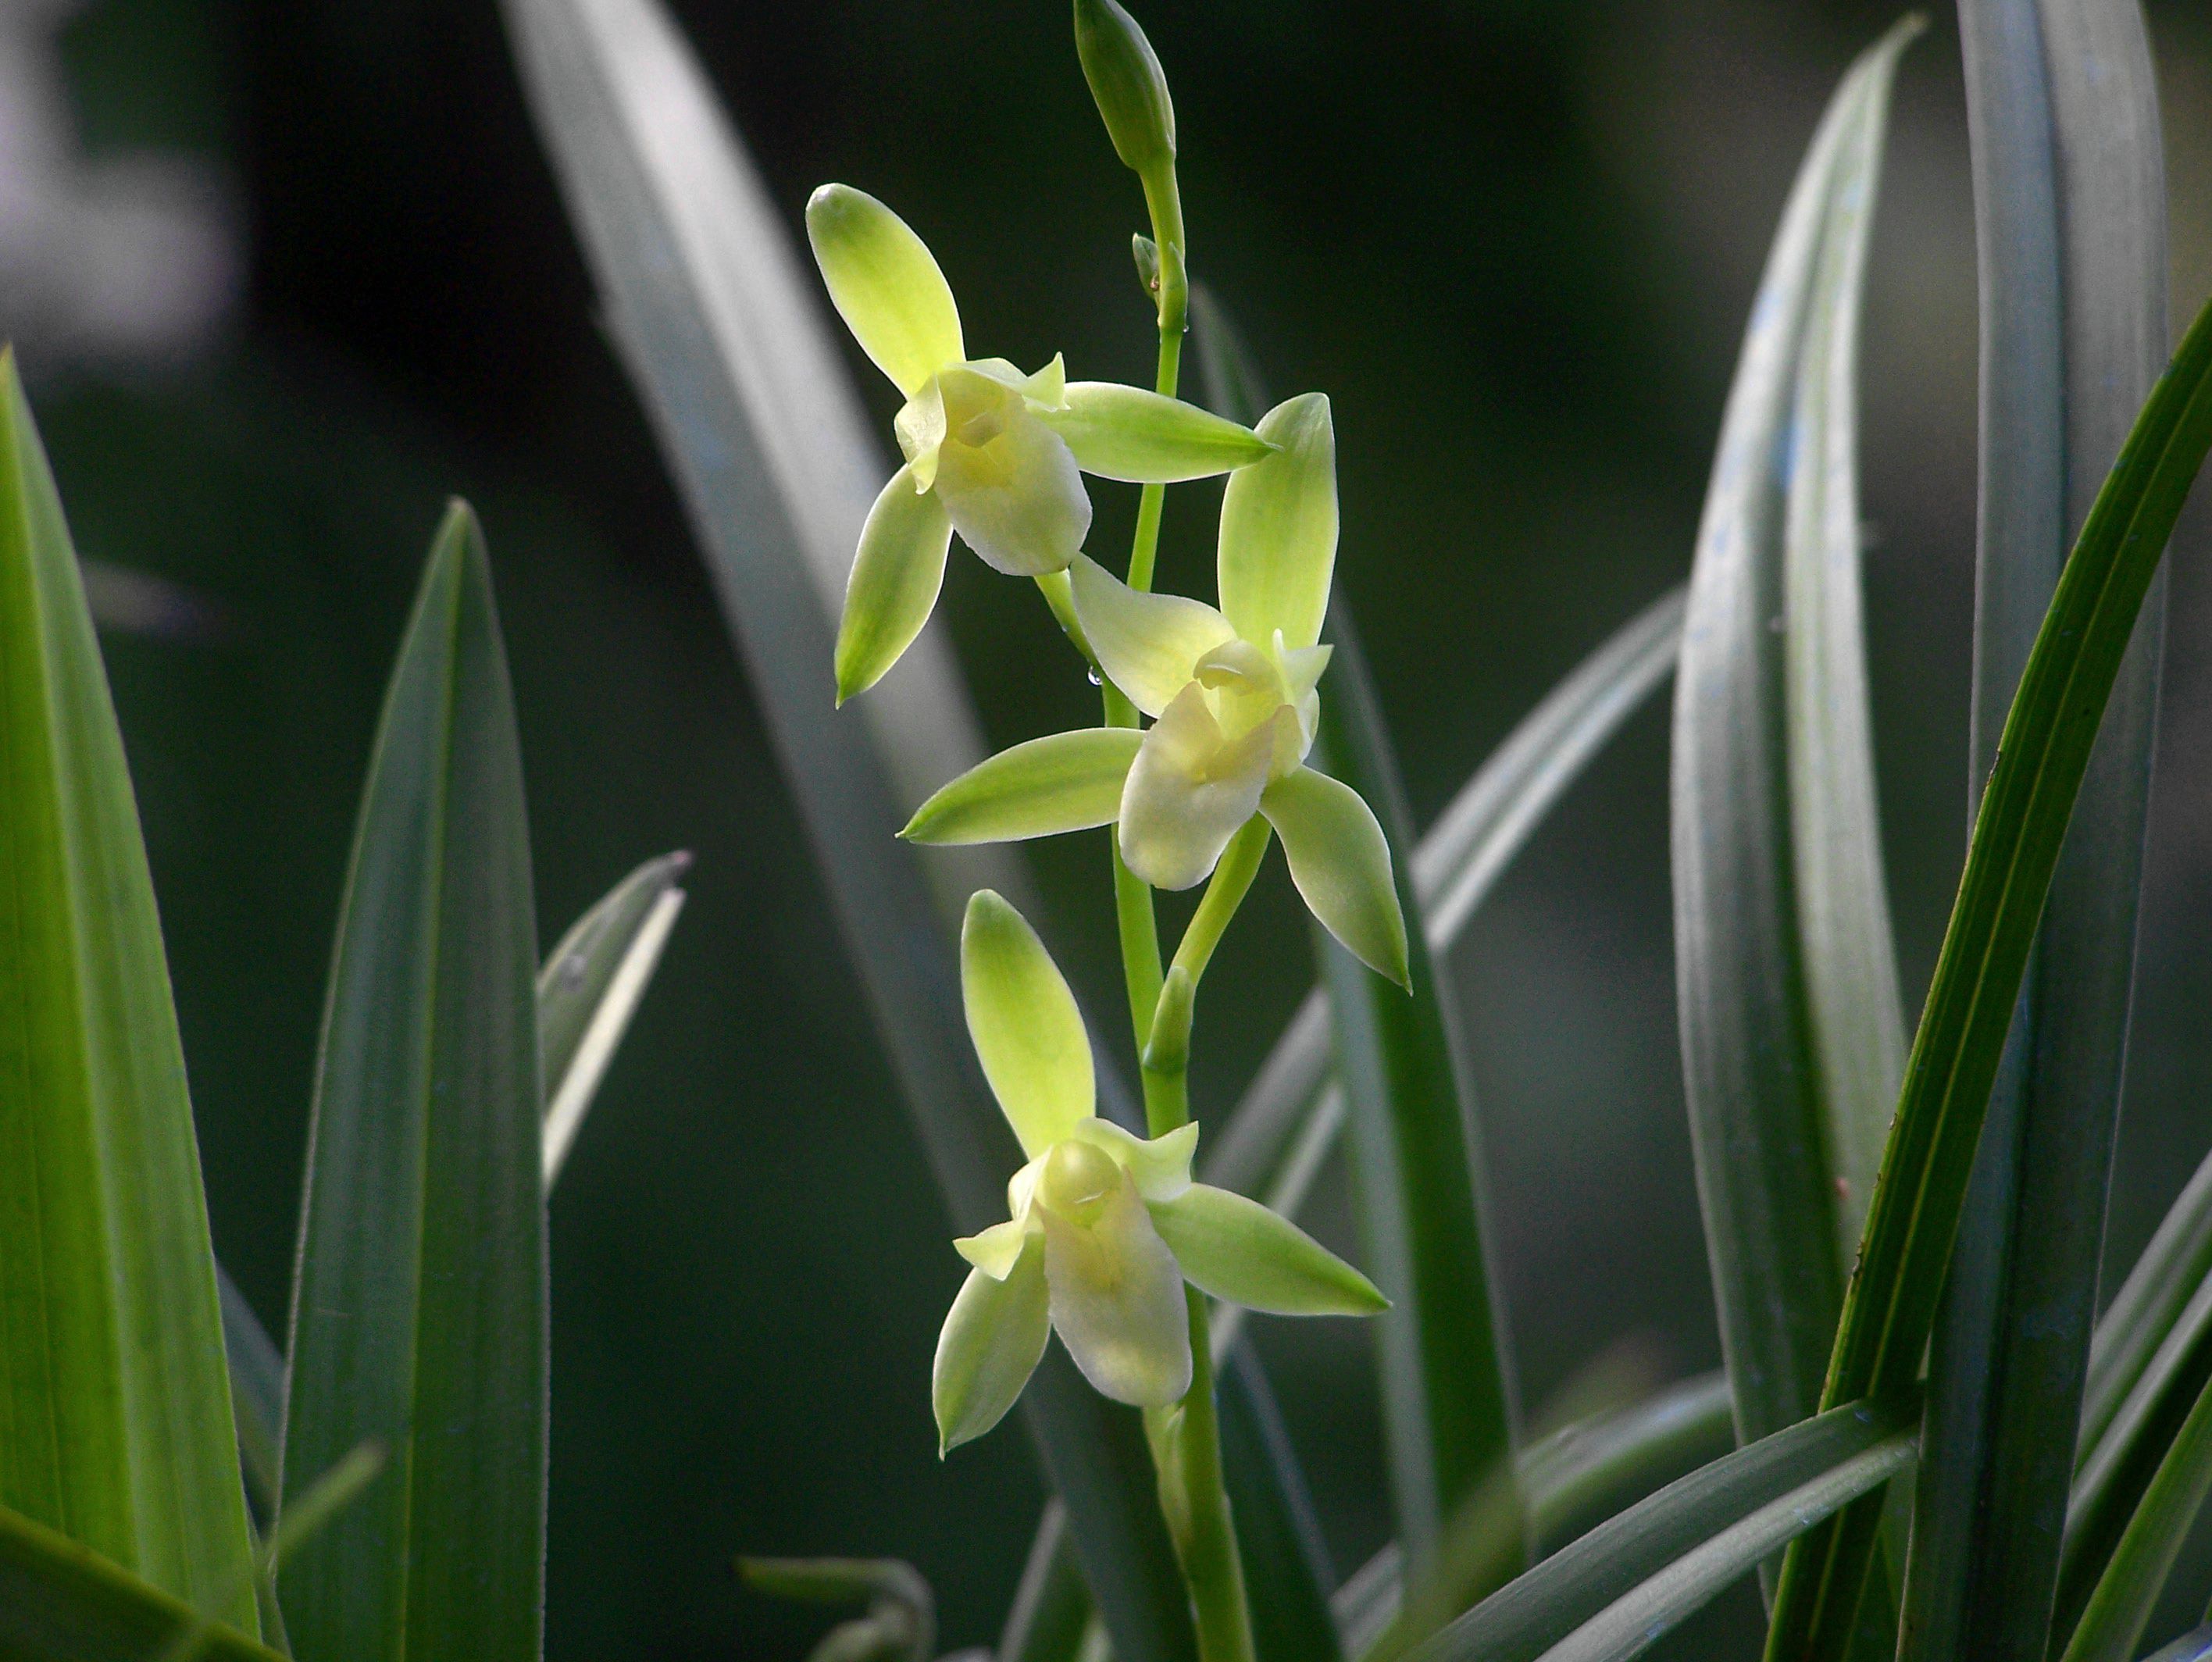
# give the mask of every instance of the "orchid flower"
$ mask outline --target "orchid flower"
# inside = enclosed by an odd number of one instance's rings
[[[1092,515],[1079,473],[1138,482],[1166,483],[1224,473],[1267,456],[1270,447],[1249,429],[1174,398],[1112,383],[1067,382],[1060,357],[1028,375],[1004,358],[968,359],[955,299],[930,250],[906,223],[872,196],[834,183],[817,189],[806,208],[808,237],[835,306],[866,354],[907,398],[893,425],[904,460],[866,517],[848,583],[835,657],[839,702],[872,685],[896,662],[934,610],[952,531],[996,570],[1034,578],[1065,570],[1079,555]]]
[[[1191,1180],[1195,1124],[1146,1140],[1096,1115],[1091,1044],[1069,987],[1028,922],[999,895],[986,889],[971,897],[962,933],[962,977],[968,1027],[991,1089],[1028,1159],[1008,1185],[1009,1219],[954,1244],[972,1268],[944,1324],[936,1354],[932,1394],[944,1452],[989,1431],[1017,1399],[1055,1330],[1088,1380],[1106,1397],[1141,1407],[1164,1407],[1182,1398],[1193,1380],[1192,1320],[1183,1285],[1252,1309],[1285,1314],[1371,1314],[1388,1306],[1371,1282],[1290,1222],[1249,1198]]]
[[[1237,832],[1258,812],[1281,838],[1294,882],[1311,911],[1355,955],[1402,985],[1407,980],[1407,940],[1388,845],[1372,811],[1353,789],[1305,765],[1320,717],[1317,685],[1332,649],[1318,643],[1332,580],[1338,530],[1332,421],[1327,398],[1315,393],[1279,405],[1256,428],[1277,452],[1230,478],[1221,513],[1218,560],[1218,609],[1189,598],[1134,591],[1085,557],[1071,571],[1074,611],[1102,670],[1154,724],[1148,731],[1097,727],[1018,744],[952,781],[922,805],[902,834],[924,843],[1011,840],[1115,823],[1127,869],[1155,888],[1184,889],[1206,878]]]

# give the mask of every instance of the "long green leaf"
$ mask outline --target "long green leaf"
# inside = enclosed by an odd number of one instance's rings
[[[2201,1284],[2178,1315],[2073,1483],[2066,1512],[2057,1605],[2068,1628],[2087,1603],[2201,1393],[2212,1380],[2212,1281]]]
[[[1004,1182],[1019,1157],[986,1091],[961,1022],[951,927],[972,889],[987,884],[1020,900],[1022,869],[996,850],[933,851],[927,861],[893,835],[928,792],[981,757],[981,739],[940,632],[926,629],[887,681],[840,717],[831,698],[834,622],[858,533],[883,474],[811,283],[803,276],[790,238],[694,59],[657,0],[507,0],[504,9],[528,92],[620,349],[669,458],[819,863],[841,928],[956,1228],[969,1233],[1001,1215]],[[1135,1415],[1099,1398],[1055,1347],[1024,1395],[1024,1407],[1121,1662],[1185,1662],[1196,1643]],[[1101,1075],[1103,1112],[1127,1113],[1127,1090]]]
[[[1095,1610],[1071,1544],[1067,1540],[1065,1506],[1055,1497],[1047,1501],[996,1651],[997,1662],[1073,1662]]]
[[[1416,848],[1411,864],[1431,955],[1448,953],[1495,884],[1572,782],[1672,672],[1680,640],[1683,596],[1676,590],[1661,597],[1610,636],[1528,713],[1462,787]],[[1329,1020],[1326,995],[1317,989],[1301,1005],[1217,1138],[1203,1153],[1207,1180],[1245,1192],[1258,1192],[1332,1091]],[[1341,1095],[1333,1111],[1340,1124]]]
[[[1571,1425],[1528,1447],[1520,1463],[1539,1551],[1547,1556],[1686,1471],[1725,1456],[1734,1445],[1730,1389],[1724,1372],[1681,1381],[1634,1405]]]
[[[2084,1610],[2063,1653],[2063,1662],[2127,1662],[2148,1623],[2174,1562],[2212,1487],[2212,1382],[2207,1383],[2176,1434]]]
[[[15,1512],[0,1508],[0,1653],[13,1662],[150,1662],[181,1640],[197,1635],[202,1662],[280,1662],[279,1654],[226,1624],[200,1631],[204,1615],[79,1544]],[[250,1562],[234,1579],[250,1592]]]
[[[2175,1200],[2100,1321],[2093,1343],[2076,1460],[2077,1470],[2085,1469],[2127,1399],[2212,1271],[2212,1155],[2208,1155]]]
[[[1840,1309],[1844,1272],[1835,1180],[1848,1172],[1833,1126],[1856,1140],[1882,1064],[1878,1005],[1858,1006],[1881,981],[1887,931],[1875,913],[1880,888],[1867,759],[1856,654],[1855,528],[1845,549],[1836,521],[1851,519],[1848,380],[1856,282],[1890,79],[1910,22],[1862,56],[1837,90],[1796,177],[1754,302],[1723,424],[1691,583],[1674,708],[1672,837],[1679,1010],[1686,1087],[1708,1252],[1740,1438],[1753,1440],[1812,1412]],[[1808,373],[1808,322],[1818,318],[1832,350]],[[1846,701],[1857,694],[1862,719],[1832,708],[1818,723],[1809,701]],[[1796,846],[1813,834],[1860,840],[1843,851]],[[1815,428],[1800,439],[1793,493],[1789,434],[1801,419]],[[1794,519],[1801,552],[1793,583],[1784,550]],[[1806,957],[1815,945],[1832,958],[1814,973]],[[1791,738],[1801,751],[1794,802]]]
[[[2147,1659],[2144,1662],[2204,1662],[2212,1656],[2212,1623],[2193,1630]]]
[[[1345,1095],[1364,1265],[1393,1307],[1376,1319],[1385,1439],[1398,1538],[1416,1580],[1427,1569],[1446,1519],[1495,1474],[1510,1474],[1516,1437],[1513,1375],[1488,1259],[1480,1198],[1484,1167],[1471,1091],[1438,966],[1419,928],[1409,939],[1410,995],[1368,969],[1316,927]],[[1408,917],[1419,918],[1408,858],[1407,816],[1389,743],[1349,619],[1339,610],[1331,620],[1333,685],[1315,752],[1320,767],[1356,788],[1374,810],[1394,850],[1401,901]]]
[[[278,1587],[301,1662],[456,1656],[536,1662],[541,1635],[545,1495],[547,1293],[535,988],[538,957],[525,802],[508,678],[483,539],[471,513],[457,503],[434,544],[389,688],[373,753],[339,926],[316,1083],[293,1318],[283,1465],[285,1507],[364,1441],[389,1448],[392,1471],[283,1568]]]
[[[240,1453],[249,1493],[264,1523],[275,1517],[280,1489],[285,1367],[283,1357],[242,1294],[218,1263],[216,1269],[222,1331]]]
[[[677,852],[645,862],[581,917],[547,956],[537,979],[537,1026],[544,1097],[543,1168],[548,1189],[555,1183],[602,1077],[655,970],[685,899],[678,883],[691,862],[689,853]]]
[[[1895,1395],[1913,1383],[1932,1325],[1944,1265],[1954,1240],[1984,1114],[2074,803],[2146,592],[2212,437],[2212,307],[2192,327],[2136,422],[2068,561],[2014,701],[1978,819],[1960,889],[1918,1031],[1825,1390],[1831,1399]],[[1862,1502],[1790,1548],[1778,1598],[1767,1653],[1773,1659],[1833,1655],[1856,1610],[1880,1507]]]
[[[9,350],[0,354],[0,1504],[57,1529],[210,1617],[256,1634],[248,1535],[215,1276],[185,1076],[155,905],[120,736],[58,493]]]
[[[1735,1443],[1729,1392],[1725,1374],[1715,1373],[1673,1386],[1641,1402],[1575,1422],[1525,1447],[1518,1460],[1520,1481],[1540,1556],[1547,1556],[1666,1484],[1728,1454]],[[1346,1653],[1366,1659],[1395,1625],[1403,1605],[1403,1555],[1392,1542],[1344,1584],[1331,1602]]]
[[[1850,1501],[1879,1488],[1911,1465],[1917,1436],[1899,1433],[1771,1502],[1708,1539],[1546,1653],[1547,1662],[1623,1662],[1641,1653],[1773,1552]]]
[[[1863,291],[1881,170],[1890,64],[1921,25],[1915,17],[1881,47],[1829,178],[1819,262],[1812,282],[1790,428],[1787,496],[1782,543],[1790,836],[1807,1013],[1831,1177],[1841,1199],[1836,1208],[1838,1262],[1847,1264],[1859,1240],[1903,1070],[1905,1034],[1882,854],[1868,688],[1860,557],[1863,537],[1858,488],[1856,385]]]
[[[1909,1567],[1905,1662],[1963,1655],[2039,1659],[2046,1651],[2062,1516],[2081,1406],[2127,1033],[2163,609],[2163,580],[2155,583],[2112,696],[2060,859],[2013,1036],[2013,1062],[1997,1077],[1932,1351],[1930,1403]],[[1982,258],[1981,514],[1970,799],[1994,760],[1997,716],[2012,697],[2074,529],[2078,529],[2164,359],[2166,335],[2164,187],[2154,77],[2143,20],[2134,0],[1969,0],[1961,7]]]
[[[1244,1572],[1258,1662],[1338,1662],[1341,1653],[1328,1600],[1335,1581],[1314,1507],[1267,1377],[1249,1345],[1232,1350],[1218,1371],[1217,1389],[1224,1471]]]
[[[1855,1403],[1771,1435],[1680,1478],[1557,1552],[1448,1626],[1413,1653],[1414,1662],[1531,1662],[1662,1571],[1784,1499],[1909,1435],[1914,1415]],[[1759,1555],[1753,1554],[1740,1567],[1747,1569]]]
[[[690,861],[681,852],[647,861],[586,913],[545,958],[538,976],[537,1024],[546,1111],[542,1149],[545,1183],[550,1194],[601,1078],[655,969],[684,899],[676,884]],[[264,1516],[275,1515],[285,1385],[283,1356],[242,1294],[217,1264],[217,1278],[238,1437],[249,1491]]]

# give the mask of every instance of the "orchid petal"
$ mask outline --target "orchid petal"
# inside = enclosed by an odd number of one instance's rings
[[[1096,1107],[1093,1063],[1089,1040],[1072,992],[1036,933],[1018,911],[994,892],[985,889],[972,895],[963,922],[961,943],[962,984],[968,1028],[990,1088],[1026,1154],[1034,1157],[1063,1139]]]
[[[1079,556],[1071,567],[1072,591],[1077,617],[1106,677],[1146,713],[1158,718],[1192,680],[1198,660],[1235,637],[1228,620],[1213,608],[1182,597],[1141,592],[1129,588],[1086,556]]]
[[[1169,483],[1223,474],[1254,464],[1272,453],[1270,444],[1248,428],[1189,403],[1150,391],[1105,382],[1076,382],[1065,386],[1064,408],[1045,417],[1067,444],[1084,472],[1125,482]]]
[[[943,786],[921,805],[900,835],[927,844],[967,844],[1019,840],[1088,828],[1113,822],[1118,814],[1124,783],[1144,737],[1133,728],[1090,728],[1057,734],[1024,743],[985,761]]]
[[[1267,642],[1279,628],[1290,651],[1310,647],[1317,641],[1328,604],[1339,537],[1333,424],[1328,400],[1322,394],[1308,394],[1280,404],[1261,420],[1257,435],[1279,446],[1276,453],[1231,476],[1224,494],[1218,531],[1218,583],[1221,607],[1242,637]]]
[[[1311,912],[1344,946],[1373,969],[1403,986],[1408,986],[1406,925],[1394,881],[1390,852],[1379,824],[1370,808],[1352,787],[1303,766],[1268,786],[1259,804],[1282,840],[1294,883]]]
[[[1152,1204],[1152,1220],[1188,1280],[1211,1295],[1255,1310],[1289,1315],[1371,1315],[1389,1305],[1368,1278],[1287,1220],[1249,1198],[1212,1186],[1194,1184],[1172,1201]]]
[[[897,661],[928,620],[940,591],[952,523],[934,493],[917,493],[911,467],[902,467],[880,493],[866,521],[849,577],[834,657],[838,703],[874,685]]]
[[[1200,1128],[1194,1121],[1150,1139],[1139,1137],[1112,1121],[1093,1117],[1080,1123],[1071,1135],[1101,1149],[1132,1175],[1141,1198],[1150,1205],[1171,1201],[1191,1186],[1190,1170]]]
[[[872,361],[910,398],[940,369],[965,357],[957,304],[939,266],[925,244],[902,220],[877,199],[849,186],[830,184],[816,190],[805,209],[809,240],[836,309]]]
[[[1021,394],[970,370],[955,369],[939,377],[947,407],[947,433],[938,451],[935,487],[962,537],[987,563],[1008,574],[1034,576],[1063,569],[1077,556],[1091,520],[1091,506],[1073,458],[1062,440],[1030,408]]]
[[[1015,1402],[1042,1356],[1049,1332],[1049,1302],[1043,1241],[1035,1239],[1001,1279],[978,1269],[971,1271],[953,1303],[939,1335],[933,1367],[933,1404],[940,1435],[940,1455],[990,1430]]]
[[[1027,1221],[1018,1217],[990,1227],[973,1236],[955,1239],[954,1247],[970,1265],[996,1280],[1003,1281],[1013,1268],[1025,1246],[1031,1229]]]
[[[1178,1263],[1159,1235],[1128,1172],[1117,1168],[1119,1181],[1107,1192],[1089,1221],[1069,1219],[1046,1205],[1036,1208],[1045,1234],[1044,1258],[1051,1320],[1078,1365],[1094,1387],[1111,1398],[1140,1407],[1163,1407],[1181,1398],[1191,1386],[1192,1359],[1187,1301]]]
[[[1204,692],[1194,682],[1173,701],[1143,742],[1123,791],[1119,823],[1120,847],[1130,871],[1157,889],[1178,889],[1192,887],[1212,871],[1231,838],[1256,811],[1267,782],[1275,748],[1277,721],[1264,722],[1237,740],[1226,740],[1207,706]]]

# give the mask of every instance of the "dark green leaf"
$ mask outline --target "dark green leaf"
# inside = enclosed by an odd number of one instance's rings
[[[508,680],[483,539],[471,513],[456,504],[434,543],[389,688],[370,766],[343,909],[318,1070],[293,1323],[284,1455],[284,1506],[365,1441],[388,1447],[393,1471],[283,1566],[278,1584],[295,1653],[305,1662],[455,1656],[535,1662],[540,1644],[545,1489],[547,1302],[535,980],[538,959],[525,804]]]
[[[831,696],[834,623],[859,531],[884,472],[789,235],[690,54],[657,0],[507,0],[505,10],[528,92],[613,331],[683,493],[822,870],[844,937],[956,1227],[964,1233],[997,1220],[1018,1153],[985,1089],[962,1022],[951,929],[973,889],[988,885],[1021,902],[1021,868],[997,850],[918,852],[893,835],[930,792],[981,758],[981,737],[940,630],[925,630],[890,678],[840,717]],[[1185,1662],[1196,1644],[1136,1415],[1099,1398],[1054,1347],[1024,1392],[1024,1407],[1121,1662]],[[1127,1090],[1102,1075],[1102,1112],[1127,1114]]]
[[[679,852],[645,862],[580,919],[544,960],[537,979],[537,1020],[544,1107],[543,1164],[546,1186],[552,1188],[602,1077],[650,980],[684,902],[684,891],[676,885],[690,864],[690,855]]]
[[[2087,1466],[2127,1398],[2212,1271],[2212,1156],[2207,1156],[2174,1202],[2099,1323],[2092,1346],[2076,1463],[2078,1471]]]
[[[1854,1499],[1877,1489],[1908,1468],[1914,1456],[1917,1432],[1898,1434],[1774,1501],[1712,1537],[1598,1616],[1547,1653],[1550,1662],[1620,1662],[1642,1653],[1678,1624],[1784,1544]]]
[[[2156,583],[2112,699],[2051,889],[2039,947],[1990,1103],[1932,1350],[1929,1426],[1917,1492],[1904,1657],[2041,1658],[2046,1650],[2057,1550],[2090,1337],[2128,1021],[2163,602]],[[1982,260],[1981,518],[1970,799],[1994,761],[1998,714],[2010,701],[2057,579],[2068,533],[2080,525],[2164,359],[2166,330],[2164,195],[2155,85],[2144,23],[2134,0],[1971,0],[1961,8]]]
[[[2207,1658],[2212,1658],[2212,1624],[2196,1629],[2146,1659],[2144,1662],[2207,1662]]]
[[[13,1662],[150,1662],[182,1641],[191,1642],[204,1620],[198,1612],[82,1545],[18,1513],[0,1509],[0,1653]],[[278,1654],[228,1626],[217,1625],[198,1640],[200,1662],[282,1662]],[[250,1573],[234,1579],[250,1596]]]
[[[2063,1653],[2063,1662],[2127,1662],[2148,1622],[2173,1564],[2212,1486],[2212,1383],[2206,1384],[2170,1444],[2083,1611]]]
[[[1419,926],[1409,931],[1410,995],[1368,969],[1316,927],[1348,1108],[1350,1145],[1365,1269],[1394,1304],[1376,1319],[1386,1446],[1398,1537],[1413,1579],[1427,1571],[1447,1519],[1493,1475],[1510,1472],[1515,1436],[1511,1377],[1479,1199],[1483,1165],[1471,1093],[1439,971]],[[1375,811],[1393,850],[1401,902],[1408,919],[1420,918],[1407,855],[1412,846],[1395,761],[1347,615],[1335,608],[1329,633],[1336,651],[1316,756],[1319,767],[1357,789]]]
[[[1248,1344],[1231,1350],[1218,1372],[1217,1396],[1223,1467],[1243,1568],[1258,1662],[1337,1662],[1341,1654],[1328,1601],[1335,1580],[1313,1505],[1267,1378]]]
[[[1048,1500],[995,1654],[998,1662],[1074,1662],[1095,1610],[1066,1532],[1065,1507],[1056,1498]]]
[[[274,1519],[279,1494],[285,1371],[284,1359],[242,1294],[218,1263],[216,1270],[222,1330],[241,1464],[254,1505],[264,1522]]]
[[[155,905],[122,744],[58,493],[9,351],[0,354],[0,1504],[68,1535],[207,1615],[256,1633],[247,1526],[194,1128]]]
[[[2212,307],[2200,316],[2139,417],[2066,565],[2015,696],[1978,816],[1961,883],[1916,1040],[1825,1391],[1829,1398],[1888,1397],[1910,1386],[1918,1372],[1965,1197],[1977,1141],[2074,803],[2146,592],[2212,436]],[[1875,1507],[1860,1504],[1790,1548],[1770,1634],[1770,1658],[1834,1655],[1855,1614],[1875,1532]]]
[[[1530,1662],[1679,1562],[1732,1538],[1729,1533],[1808,1488],[1832,1482],[1840,1470],[1877,1483],[1898,1468],[1887,1450],[1899,1447],[1909,1459],[1911,1416],[1856,1403],[1772,1435],[1684,1477],[1562,1549],[1446,1628],[1413,1654],[1417,1662]],[[1741,1574],[1787,1535],[1747,1553],[1729,1574]],[[1871,1476],[1861,1464],[1875,1457]]]
[[[1628,1408],[1582,1420],[1528,1447],[1520,1465],[1540,1553],[1548,1555],[1682,1473],[1725,1455],[1734,1446],[1730,1392],[1723,1372],[1689,1379]]]
[[[2067,1504],[2057,1606],[2063,1634],[2081,1612],[2201,1393],[2212,1380],[2212,1280],[2201,1283],[2177,1316],[2082,1465]]]
[[[1843,1170],[1832,1125],[1866,1117],[1865,1098],[1881,1067],[1879,1009],[1850,1007],[1881,981],[1887,930],[1869,915],[1879,895],[1879,849],[1797,850],[1794,834],[1870,834],[1870,763],[1837,749],[1864,742],[1864,731],[1814,722],[1808,698],[1862,693],[1855,607],[1838,599],[1856,580],[1852,564],[1826,582],[1816,569],[1789,583],[1785,533],[1800,519],[1801,565],[1856,555],[1832,521],[1856,516],[1846,465],[1851,440],[1831,400],[1849,401],[1847,366],[1859,258],[1848,244],[1865,233],[1889,82],[1910,23],[1861,57],[1836,93],[1797,175],[1754,303],[1723,425],[1693,567],[1675,697],[1672,835],[1679,1009],[1686,1085],[1706,1239],[1740,1436],[1756,1439],[1812,1412],[1840,1307],[1844,1280],[1836,1179]],[[1797,502],[1792,504],[1790,433],[1801,415],[1820,422],[1831,441],[1825,452],[1799,452]],[[1820,319],[1834,352],[1808,375],[1807,325]],[[1806,954],[1814,942],[1842,957],[1812,974]],[[1792,702],[1802,783],[1809,788],[1793,803]],[[1825,768],[1837,787],[1825,795],[1805,773]]]

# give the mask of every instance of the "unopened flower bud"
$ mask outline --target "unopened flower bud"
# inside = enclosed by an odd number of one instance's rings
[[[1175,116],[1164,76],[1151,45],[1130,14],[1114,0],[1074,0],[1074,26],[1081,64],[1117,154],[1125,165],[1143,176],[1172,163],[1176,155]]]

